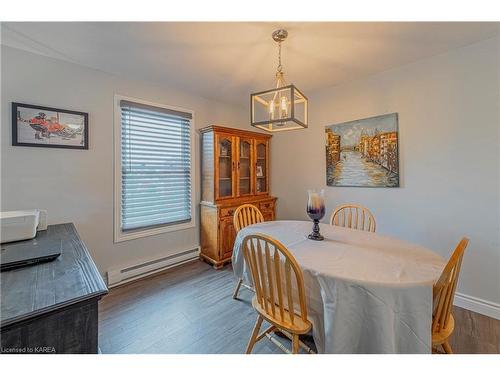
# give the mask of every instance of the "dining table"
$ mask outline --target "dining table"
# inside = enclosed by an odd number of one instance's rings
[[[234,275],[252,286],[250,270],[245,265],[242,243],[245,236],[260,233],[271,237],[282,243],[296,259],[303,273],[308,315],[313,327],[312,334],[318,353],[432,353],[431,332],[433,297],[432,288],[445,266],[445,260],[438,254],[422,246],[381,234],[320,223],[320,229],[324,241],[309,240],[307,236],[312,231],[312,223],[308,221],[269,221],[248,226],[239,231],[236,237],[232,257]]]

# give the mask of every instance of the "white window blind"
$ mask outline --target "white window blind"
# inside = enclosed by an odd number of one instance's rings
[[[121,116],[121,230],[126,231],[157,226],[178,224],[191,221],[191,123],[192,115],[188,113],[121,100],[120,104]]]

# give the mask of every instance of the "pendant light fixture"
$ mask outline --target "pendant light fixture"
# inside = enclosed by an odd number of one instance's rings
[[[307,128],[308,120],[308,100],[305,95],[292,84],[287,85],[284,78],[283,67],[281,63],[281,44],[288,37],[288,32],[282,28],[273,32],[272,37],[274,41],[278,43],[278,64],[275,77],[276,81],[275,88],[251,94],[251,125],[270,132],[274,132],[290,130]]]

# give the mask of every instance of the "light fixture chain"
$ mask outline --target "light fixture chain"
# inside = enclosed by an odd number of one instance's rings
[[[282,71],[281,56],[281,42],[277,43],[279,44],[279,50],[278,59],[279,63],[277,69],[278,72],[281,72]]]

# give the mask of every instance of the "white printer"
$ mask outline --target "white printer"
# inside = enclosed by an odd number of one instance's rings
[[[47,230],[47,210],[33,209],[33,210],[13,211],[0,212],[0,242],[3,243],[28,239],[32,239],[36,236],[37,230]]]

